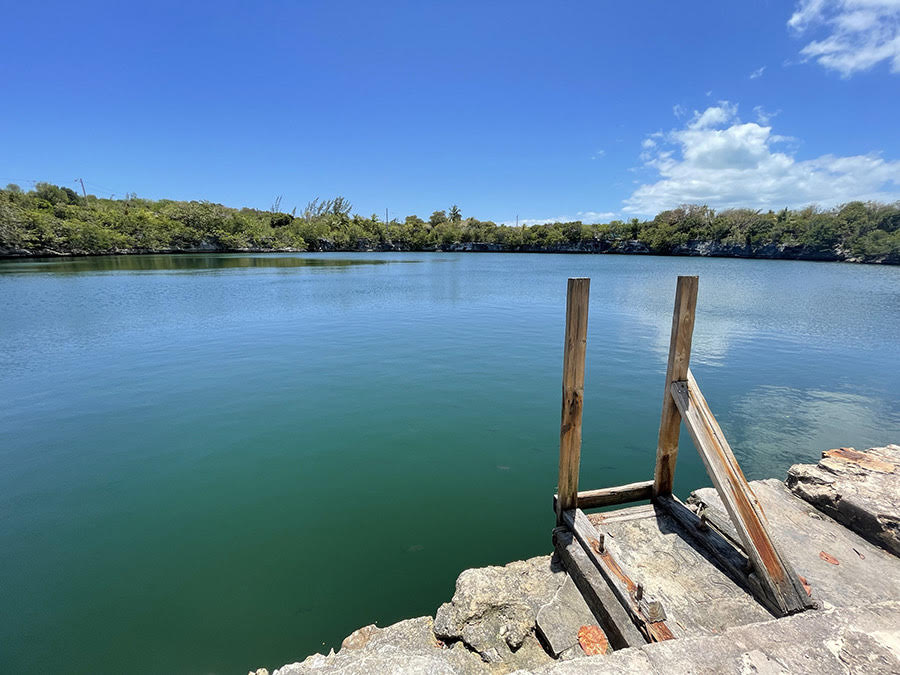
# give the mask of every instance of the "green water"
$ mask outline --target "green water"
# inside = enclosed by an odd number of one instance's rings
[[[783,475],[790,463],[815,460],[821,450],[841,445],[864,447],[900,440],[900,268],[795,262],[638,257],[475,254],[321,254],[313,256],[188,255],[0,262],[0,672],[113,672],[232,673],[280,665],[332,647],[358,626],[432,613],[450,596],[459,571],[550,552],[551,497],[556,481],[565,285],[567,276],[592,277],[587,364],[582,487],[593,488],[647,479],[652,469],[676,275],[701,275],[692,367],[750,479]],[[676,478],[679,495],[709,482],[685,435]]]

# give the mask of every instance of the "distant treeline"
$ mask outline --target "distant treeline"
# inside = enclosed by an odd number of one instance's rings
[[[208,202],[141,199],[131,194],[122,199],[104,199],[47,183],[39,183],[29,192],[11,184],[0,191],[0,255],[106,254],[174,251],[307,250],[469,250],[607,252],[793,258],[900,263],[900,202],[888,204],[852,202],[836,208],[769,211],[746,209],[713,210],[705,206],[687,205],[663,212],[651,220],[614,220],[606,224],[585,224],[579,221],[515,227],[464,217],[458,207],[433,212],[426,221],[416,216],[385,222],[376,215],[365,217],[351,213],[351,204],[343,198],[310,202],[301,213],[280,211],[280,199],[268,210],[231,208]]]

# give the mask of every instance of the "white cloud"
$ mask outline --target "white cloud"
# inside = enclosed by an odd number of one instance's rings
[[[650,215],[683,203],[706,204],[715,208],[739,207],[766,208],[799,207],[814,203],[826,206],[856,200],[894,201],[900,198],[900,161],[887,161],[876,153],[843,157],[824,155],[813,159],[799,160],[782,145],[791,138],[772,133],[772,127],[761,122],[742,122],[738,117],[736,105],[722,101],[702,112],[695,111],[692,120],[684,127],[668,132],[652,146],[644,146],[641,156],[644,166],[657,172],[658,181],[640,185],[624,203],[623,212]],[[769,120],[772,116],[757,108],[757,116]]]
[[[518,225],[540,225],[552,223],[560,223],[580,221],[586,224],[602,223],[606,223],[618,216],[616,212],[579,211],[575,216],[569,215],[564,215],[548,218],[527,218],[518,220]],[[505,221],[500,224],[504,225],[512,226],[516,225],[516,220],[511,221]]]
[[[749,76],[750,79],[757,79],[761,77],[766,69],[766,66],[762,66],[752,72]]]
[[[722,124],[729,121],[737,115],[737,104],[733,105],[726,101],[720,101],[718,106],[711,106],[701,113],[695,110],[692,120],[688,126],[692,129],[701,129]]]
[[[687,111],[684,107],[679,104],[675,104],[673,107],[673,114],[676,118],[680,118],[686,115]]]
[[[615,212],[606,212],[582,211],[577,213],[578,219],[585,223],[594,223],[607,222],[616,217],[617,213]]]
[[[757,121],[762,125],[769,125],[770,121],[782,111],[778,110],[774,112],[769,112],[765,110],[762,106],[754,106],[753,111],[757,117]]]
[[[884,61],[889,62],[891,71],[900,74],[900,0],[801,0],[787,23],[799,36],[816,30],[820,36],[804,46],[800,53],[804,60],[814,60],[826,68],[837,71],[845,78],[857,72],[867,70]]]
[[[598,149],[592,156],[591,158],[592,160],[602,158],[605,154],[605,150],[603,149]]]

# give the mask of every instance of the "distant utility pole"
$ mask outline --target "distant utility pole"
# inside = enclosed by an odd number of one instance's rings
[[[388,210],[386,207],[385,212],[385,224],[387,225],[389,221],[388,218]]]
[[[76,179],[80,184],[82,188],[83,196],[84,197],[86,198],[86,193],[84,185],[83,180],[82,178],[77,178],[79,179]]]
[[[516,226],[518,229],[519,223],[519,216],[517,213],[516,218]]]

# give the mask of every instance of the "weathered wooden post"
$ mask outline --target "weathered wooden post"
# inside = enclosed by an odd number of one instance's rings
[[[678,451],[681,415],[673,399],[670,389],[673,382],[686,380],[688,373],[698,289],[698,276],[678,276],[672,325],[668,361],[658,440],[653,490],[653,497],[671,494],[673,489],[674,474]]]
[[[566,322],[563,365],[558,496],[556,507],[557,525],[563,524],[563,511],[577,508],[579,470],[582,435],[582,422],[586,344],[590,278],[569,278],[567,288]]]
[[[578,492],[584,386],[589,280],[574,278],[568,281],[560,440],[559,483],[555,503],[558,528],[554,531],[554,544],[569,573],[597,619],[615,646],[629,646],[674,638],[660,601],[646,599],[642,584],[634,582],[615,559],[616,542],[608,543],[604,531],[598,530],[581,509],[652,499],[654,504],[650,517],[660,518],[660,508],[668,511],[676,520],[701,533],[703,522],[672,494],[680,428],[682,420],[689,431],[737,534],[739,553],[746,556],[753,571],[745,579],[752,592],[776,615],[783,616],[815,606],[809,586],[796,574],[771,537],[763,509],[750,488],[731,449],[689,369],[698,286],[697,276],[678,276],[660,426],[654,480],[601,489]],[[697,538],[713,557],[721,556],[720,544]],[[743,573],[729,562],[727,566],[738,576]]]

